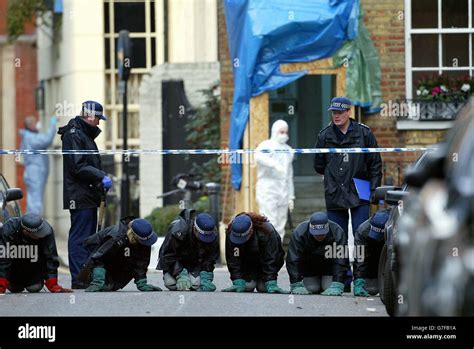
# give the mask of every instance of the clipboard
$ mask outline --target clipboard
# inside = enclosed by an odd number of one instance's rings
[[[370,201],[371,192],[370,189],[370,183],[369,181],[356,178],[353,178],[354,182],[359,198],[362,200]]]

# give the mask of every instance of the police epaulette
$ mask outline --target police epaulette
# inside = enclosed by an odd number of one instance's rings
[[[370,127],[362,123],[359,123],[359,125],[364,127],[370,130]]]
[[[329,123],[329,125],[328,125],[319,131],[320,134],[322,132],[331,126],[332,124],[333,123]]]

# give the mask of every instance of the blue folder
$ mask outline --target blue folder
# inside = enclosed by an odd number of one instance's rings
[[[369,181],[356,178],[353,178],[357,191],[358,195],[361,200],[365,200],[369,202],[371,193],[370,188],[370,183]]]

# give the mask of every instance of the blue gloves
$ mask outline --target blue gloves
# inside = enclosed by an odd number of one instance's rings
[[[279,287],[276,280],[271,280],[265,283],[266,292],[269,293],[274,293],[289,294],[290,292]]]
[[[112,186],[112,181],[108,176],[104,176],[102,180],[102,182],[104,189],[110,189]]]
[[[50,120],[50,124],[51,126],[55,126],[57,125],[57,121],[58,121],[57,117],[53,116],[51,116]]]
[[[292,294],[301,295],[309,295],[312,293],[308,290],[307,290],[302,281],[298,281],[300,282],[297,282],[290,284],[291,292]]]
[[[190,277],[188,272],[187,269],[183,269],[180,273],[176,278],[176,282],[177,290],[180,291],[188,291],[190,290],[192,285]]]
[[[354,291],[354,296],[358,296],[367,297],[369,296],[369,294],[365,288],[366,283],[364,278],[358,278],[354,280],[354,288],[353,293]]]
[[[200,271],[200,279],[201,283],[200,286],[199,291],[203,291],[212,292],[216,290],[216,287],[214,283],[212,283],[214,275],[213,272]]]
[[[233,285],[229,287],[222,290],[222,292],[245,292],[246,280],[242,279],[235,279],[237,280],[233,280]]]

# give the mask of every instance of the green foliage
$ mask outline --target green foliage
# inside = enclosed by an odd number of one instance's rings
[[[6,19],[7,23],[7,32],[10,41],[14,41],[21,35],[24,33],[24,28],[25,24],[32,22],[34,17],[41,18],[42,22],[47,25],[52,26],[55,33],[59,29],[61,21],[57,19],[52,23],[47,23],[44,18],[45,14],[52,9],[52,4],[51,0],[9,0]]]
[[[167,206],[155,208],[150,215],[145,218],[150,222],[158,236],[165,236],[169,225],[179,214],[181,210],[176,204],[171,206]]]
[[[205,100],[201,106],[197,109],[195,114],[189,118],[185,126],[188,136],[185,140],[191,149],[220,149],[220,105],[219,84],[217,81],[208,89],[200,91],[205,95]],[[202,165],[193,163],[190,172],[203,175],[203,182],[220,182],[220,177],[221,173],[218,161],[218,155],[216,155]]]
[[[207,196],[201,196],[198,201],[196,201],[193,205],[193,209],[199,212],[204,212],[209,213],[210,204],[209,197]]]

